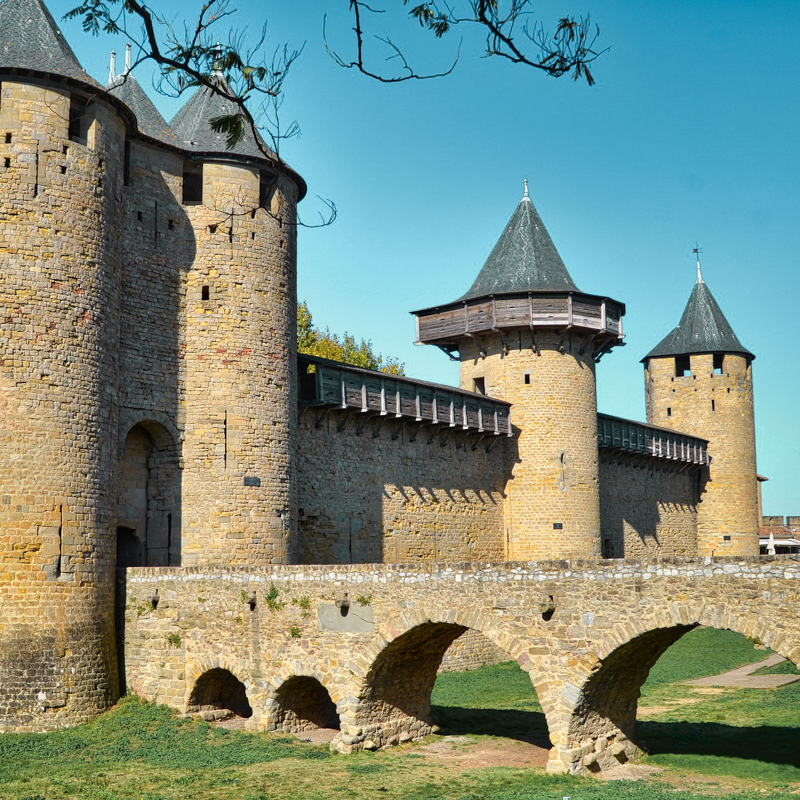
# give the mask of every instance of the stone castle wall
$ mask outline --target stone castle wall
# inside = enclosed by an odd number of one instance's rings
[[[456,433],[444,447],[439,436],[430,443],[431,426],[408,425],[392,420],[369,422],[359,434],[363,419],[313,409],[304,414],[299,429],[297,460],[298,505],[300,510],[298,561],[313,564],[491,560],[505,559],[503,519],[505,448],[514,445],[505,437],[476,437]]]
[[[603,554],[606,558],[653,558],[697,555],[697,508],[701,476],[695,471],[685,469],[685,465],[610,453],[600,453],[600,496]]]

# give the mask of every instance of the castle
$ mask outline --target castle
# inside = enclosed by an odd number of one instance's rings
[[[296,206],[307,190],[302,178],[247,138],[230,151],[208,121],[229,111],[225,100],[206,89],[197,90],[168,126],[128,70],[104,87],[86,74],[41,0],[1,0],[0,10],[0,250],[2,254],[0,399],[0,730],[42,730],[84,721],[112,704],[120,692],[114,598],[116,569],[154,566],[171,572],[213,566],[515,561],[758,555],[758,511],[751,367],[754,356],[741,345],[700,274],[678,326],[644,357],[647,424],[597,413],[595,371],[600,358],[622,343],[623,303],[576,287],[526,192],[469,291],[450,303],[416,311],[417,338],[460,360],[460,389],[373,372],[296,353]]]

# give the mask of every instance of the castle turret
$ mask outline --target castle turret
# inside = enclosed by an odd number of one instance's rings
[[[418,311],[418,341],[438,345],[450,354],[459,353],[461,387],[512,402],[511,421],[518,434],[516,448],[508,447],[508,469],[512,476],[508,486],[505,517],[507,557],[511,559],[591,558],[600,556],[600,531],[595,364],[601,355],[622,342],[621,318],[625,310],[622,304],[601,296],[583,294],[577,289],[528,195],[527,181],[523,198],[469,291],[454,303]]]
[[[698,555],[758,555],[758,506],[752,378],[753,354],[742,346],[702,277],[698,260],[698,277],[679,323],[644,359],[647,418],[649,423],[700,436],[708,440],[710,466],[698,510]]]
[[[186,276],[186,302],[182,378],[185,401],[180,425],[184,431],[183,514],[182,546],[183,564],[214,563],[251,564],[286,563],[291,557],[292,534],[296,525],[296,492],[293,483],[292,457],[296,440],[296,205],[306,191],[302,179],[257,143],[250,132],[231,150],[226,149],[226,135],[213,132],[210,120],[239,112],[237,105],[207,88],[198,89],[170,123],[188,155],[183,168],[183,204],[196,236],[196,256]],[[225,88],[223,75],[216,77]]]
[[[84,72],[41,0],[4,0],[0,5],[0,83],[0,308],[3,356],[0,360],[0,684],[0,730],[53,728],[87,720],[117,698],[117,683],[113,631],[114,539],[109,533],[113,525],[119,321],[121,190],[123,175],[123,143],[131,115]]]

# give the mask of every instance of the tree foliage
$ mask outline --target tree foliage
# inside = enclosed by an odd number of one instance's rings
[[[328,328],[324,330],[314,327],[312,316],[306,303],[302,302],[297,305],[297,332],[298,352],[317,356],[363,368],[377,370],[394,375],[404,375],[404,364],[394,357],[385,357],[374,352],[371,341],[362,339],[359,343],[352,335],[345,332],[342,336],[330,332]]]

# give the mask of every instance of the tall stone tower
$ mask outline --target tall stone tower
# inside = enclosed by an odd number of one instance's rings
[[[644,358],[647,419],[649,423],[700,436],[709,440],[708,450],[711,460],[698,512],[698,555],[758,555],[758,507],[752,377],[752,362],[755,356],[742,346],[702,277],[698,260],[698,277],[679,324]]]
[[[47,728],[88,720],[116,698],[117,685],[113,631],[114,540],[108,533],[113,524],[119,320],[121,196],[124,143],[131,114],[85,73],[41,0],[4,0],[0,5],[0,74],[0,310],[3,350],[0,360],[0,730]]]
[[[208,89],[199,89],[175,116],[170,126],[188,152],[183,171],[183,204],[196,236],[196,252],[187,276],[183,380],[184,461],[193,465],[183,476],[182,564],[220,563],[253,565],[289,562],[296,521],[296,496],[291,459],[296,445],[296,204],[306,190],[301,177],[266,157],[250,134],[232,150],[227,150],[225,135],[212,132],[210,120],[239,110],[229,101]],[[217,73],[217,80],[225,87],[225,76]]]
[[[458,352],[461,388],[491,395],[512,403],[511,422],[519,430],[518,449],[509,447],[507,468],[511,475],[505,509],[506,555],[508,559],[593,558],[601,555],[595,366],[601,355],[622,342],[621,318],[625,310],[622,304],[601,296],[583,294],[577,289],[528,195],[527,181],[524,196],[469,291],[454,303],[418,311],[418,341],[437,345],[451,354]]]

